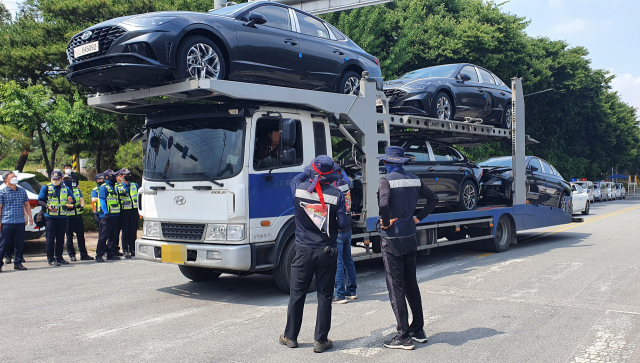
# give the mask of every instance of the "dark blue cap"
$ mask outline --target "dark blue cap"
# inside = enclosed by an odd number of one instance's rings
[[[115,173],[110,169],[108,169],[103,172],[104,177],[106,178],[113,174],[115,175]]]
[[[402,164],[412,159],[405,157],[405,152],[402,147],[394,146],[390,146],[385,150],[385,155],[376,157],[377,159],[386,161],[389,163]]]
[[[100,173],[96,175],[95,178],[96,182],[99,179],[105,179],[104,174],[102,173]]]
[[[62,174],[61,170],[57,169],[54,169],[51,174],[51,180],[60,180],[62,178]]]
[[[126,168],[123,168],[118,171],[117,170],[117,175],[127,175],[131,174],[131,171],[130,170]]]

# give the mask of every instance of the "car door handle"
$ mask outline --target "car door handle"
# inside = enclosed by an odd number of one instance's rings
[[[431,167],[430,167],[426,170],[433,172],[431,171],[435,171],[435,168]]]
[[[478,92],[482,93],[485,91],[482,89],[478,89]]]
[[[507,94],[505,92],[501,92],[500,94],[501,96],[505,96]]]
[[[298,43],[292,39],[286,39],[285,38],[284,43],[288,43],[293,46],[297,45]]]
[[[465,171],[465,168],[461,167],[457,170],[461,171]]]
[[[344,55],[344,52],[341,51],[336,49],[337,50],[333,50],[333,54],[334,53],[341,55]]]

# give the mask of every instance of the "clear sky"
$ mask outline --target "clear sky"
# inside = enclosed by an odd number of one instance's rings
[[[593,68],[610,70],[616,77],[612,83],[613,89],[619,93],[623,101],[640,109],[640,17],[640,0],[511,0],[501,6],[503,11],[525,17],[531,21],[526,31],[530,35],[565,40],[572,46],[582,46],[588,49]]]
[[[501,5],[503,11],[523,16],[532,21],[527,30],[530,36],[544,36],[554,39],[566,40],[571,46],[584,46],[589,50],[593,68],[610,70],[616,77],[612,83],[614,90],[618,91],[624,101],[640,109],[640,17],[640,0],[511,0]],[[21,0],[1,0],[14,14]],[[495,0],[497,4],[503,0]]]

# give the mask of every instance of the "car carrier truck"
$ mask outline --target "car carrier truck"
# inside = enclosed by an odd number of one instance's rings
[[[572,222],[569,197],[561,208],[533,205],[526,203],[525,176],[525,143],[534,141],[525,136],[524,104],[521,79],[512,79],[514,121],[510,130],[483,124],[476,119],[465,122],[389,114],[386,96],[364,72],[358,96],[219,80],[195,79],[153,88],[92,96],[87,100],[90,106],[113,112],[146,115],[146,121],[141,132],[144,160],[144,173],[139,195],[139,212],[144,218],[143,237],[136,240],[136,257],[142,260],[177,264],[184,276],[195,281],[215,280],[223,273],[242,275],[261,273],[273,274],[278,287],[288,293],[290,267],[293,256],[295,225],[290,180],[318,155],[332,155],[331,135],[351,141],[354,152],[361,154],[362,209],[354,217],[353,254],[355,260],[381,257],[377,229],[378,214],[377,193],[380,176],[378,157],[396,136],[411,134],[456,145],[477,145],[488,142],[511,141],[514,177],[513,204],[481,208],[472,211],[432,214],[418,224],[418,249],[427,251],[440,246],[472,242],[489,251],[502,252],[517,242],[517,231]],[[270,154],[264,150],[271,150],[275,144],[278,153]],[[271,135],[277,133],[275,142]]]

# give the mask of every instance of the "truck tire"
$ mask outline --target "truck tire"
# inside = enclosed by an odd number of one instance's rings
[[[205,268],[179,265],[179,269],[182,274],[187,278],[195,282],[211,281],[217,279],[221,274]]]
[[[273,274],[276,284],[280,290],[288,294],[290,293],[290,288],[291,266],[295,252],[295,236],[290,238],[283,250],[280,262],[273,270]],[[316,290],[315,276],[309,288],[308,292],[312,292]]]
[[[502,215],[499,219],[496,225],[496,231],[494,237],[487,239],[483,241],[484,249],[489,252],[502,252],[507,251],[515,236],[515,230],[513,225],[510,219],[507,215]]]

